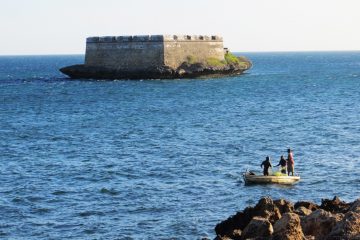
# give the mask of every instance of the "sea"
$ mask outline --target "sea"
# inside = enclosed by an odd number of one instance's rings
[[[240,76],[211,79],[163,80],[127,80],[101,81],[71,80],[57,70],[61,67],[84,62],[84,55],[40,56],[0,56],[0,239],[6,239],[197,239],[214,239],[216,224],[248,206],[253,205],[263,196],[270,196],[274,199],[285,198],[292,201],[309,200],[320,204],[322,199],[338,196],[345,201],[353,201],[360,196],[360,52],[289,52],[285,53],[240,53],[253,61],[253,68]],[[261,173],[260,163],[269,155],[273,165],[277,164],[281,155],[286,155],[287,148],[293,148],[296,174],[301,175],[301,181],[293,186],[269,185],[245,185],[241,174],[248,169]]]

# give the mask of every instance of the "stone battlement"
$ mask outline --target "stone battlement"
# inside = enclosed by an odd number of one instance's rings
[[[131,42],[164,42],[185,41],[201,41],[208,42],[206,41],[215,42],[222,42],[223,38],[219,36],[215,35],[210,36],[204,35],[136,35],[132,36],[112,36],[92,37],[88,37],[86,40],[87,43],[108,43]]]

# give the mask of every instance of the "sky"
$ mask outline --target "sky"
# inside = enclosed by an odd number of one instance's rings
[[[57,54],[81,54],[85,52],[86,37],[93,36],[172,34],[219,35],[224,36],[224,45],[235,52],[288,51],[320,51],[343,50],[360,50],[360,0],[184,0],[179,1],[171,0],[0,0],[0,55]]]

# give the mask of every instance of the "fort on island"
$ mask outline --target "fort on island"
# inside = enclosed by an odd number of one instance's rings
[[[125,70],[145,70],[163,66],[168,66],[175,69],[188,60],[204,62],[210,58],[214,58],[220,61],[224,60],[224,54],[223,39],[218,36],[163,35],[152,35],[150,36],[130,36],[108,37],[91,37],[87,38],[85,64],[89,66],[103,66]]]
[[[86,40],[86,46],[85,63],[80,65],[73,65],[59,70],[72,78],[116,79],[140,79],[163,78],[175,78],[228,75],[240,74],[251,67],[251,63],[245,57],[237,58],[224,48],[222,37],[215,35],[210,36],[196,35],[138,35],[134,36],[120,36],[88,37]]]

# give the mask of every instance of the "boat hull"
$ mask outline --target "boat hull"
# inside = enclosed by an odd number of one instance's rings
[[[244,173],[243,176],[244,180],[246,184],[280,184],[291,185],[297,183],[299,180],[300,182],[300,176],[267,176],[255,175],[251,175],[248,173]]]

